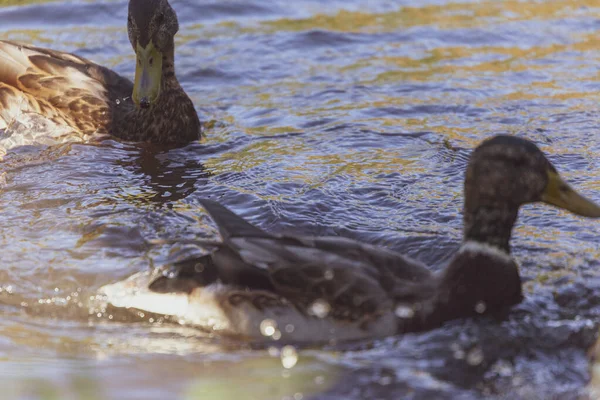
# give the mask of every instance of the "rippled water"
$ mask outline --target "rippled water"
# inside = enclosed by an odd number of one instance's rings
[[[30,399],[57,393],[58,398],[121,399],[207,398],[222,399],[378,399],[577,398],[590,378],[586,352],[594,341],[600,317],[599,225],[547,207],[530,205],[523,210],[513,242],[525,278],[527,298],[505,321],[454,321],[437,330],[345,348],[299,350],[299,364],[287,371],[275,350],[252,350],[202,337],[196,330],[144,315],[95,309],[94,294],[99,287],[175,258],[176,249],[147,246],[147,238],[213,236],[215,230],[197,202],[202,197],[216,198],[268,231],[349,236],[399,250],[441,268],[461,238],[462,176],[469,150],[483,138],[498,133],[518,134],[536,141],[564,175],[588,196],[600,202],[598,101],[600,97],[599,50],[600,9],[596,1],[366,1],[189,1],[172,1],[180,19],[177,53],[177,74],[209,127],[204,142],[169,151],[111,141],[50,147],[31,146],[12,149],[0,167],[0,309],[0,383],[4,398]],[[0,37],[75,52],[131,77],[135,61],[125,32],[126,1],[63,1],[14,6],[11,0],[0,3]]]

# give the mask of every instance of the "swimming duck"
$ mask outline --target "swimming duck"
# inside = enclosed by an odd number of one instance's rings
[[[462,244],[447,267],[439,273],[433,273],[423,264],[391,250],[340,237],[301,237],[272,235],[254,226],[215,201],[205,199],[201,202],[219,229],[221,241],[192,241],[212,250],[207,256],[183,261],[164,271],[136,275],[120,283],[105,286],[102,291],[114,306],[134,308],[174,316],[201,327],[253,341],[275,338],[292,342],[317,342],[381,337],[400,333],[434,328],[449,320],[483,314],[501,315],[523,298],[519,269],[510,252],[510,237],[521,204],[544,202],[586,217],[600,218],[600,206],[578,194],[561,177],[537,146],[524,139],[508,136],[497,136],[482,143],[470,156],[464,183],[464,236]]]
[[[130,42],[136,54],[136,66],[134,83],[112,71],[81,57],[72,54],[0,40],[0,133],[23,120],[29,122],[44,119],[46,123],[34,125],[47,127],[49,122],[54,131],[65,137],[75,133],[85,138],[98,133],[108,133],[128,141],[145,141],[168,145],[182,145],[200,138],[201,125],[193,104],[180,85],[175,75],[174,60],[174,37],[178,30],[177,16],[167,0],[130,0],[127,27]]]

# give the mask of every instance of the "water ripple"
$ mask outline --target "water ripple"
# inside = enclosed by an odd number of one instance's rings
[[[279,397],[328,399],[401,398],[410,393],[413,398],[577,398],[589,379],[586,352],[597,334],[600,317],[599,238],[595,223],[543,206],[524,206],[512,240],[525,285],[526,300],[503,320],[457,320],[431,332],[333,348],[299,351],[299,364],[282,377],[280,357],[221,341],[158,316],[108,309],[94,296],[98,287],[201,250],[189,247],[149,246],[151,238],[215,238],[215,226],[199,205],[202,198],[217,199],[270,233],[344,236],[402,251],[441,269],[461,242],[462,177],[470,150],[485,137],[504,132],[535,140],[569,181],[588,196],[600,202],[598,119],[597,33],[600,10],[594,0],[540,2],[500,1],[317,1],[173,1],[181,21],[177,44],[177,74],[207,125],[206,140],[173,151],[107,140],[97,144],[33,145],[12,149],[0,164],[0,300],[3,316],[0,326],[1,387],[19,397],[34,377],[47,380],[71,394],[65,379],[85,374],[109,397],[163,399],[187,386],[209,388],[220,398],[240,398],[261,390],[244,376],[282,390]],[[108,1],[54,1],[0,8],[1,37],[75,52],[132,77],[136,62],[125,31],[127,0]]]

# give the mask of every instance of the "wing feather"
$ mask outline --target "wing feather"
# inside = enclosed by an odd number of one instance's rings
[[[216,223],[223,238],[223,244],[213,257],[218,268],[232,270],[234,265],[237,270],[253,269],[268,276],[276,292],[293,301],[307,306],[317,300],[324,300],[337,310],[345,310],[351,313],[359,309],[362,314],[374,314],[382,308],[391,307],[394,301],[429,295],[428,282],[434,282],[434,275],[422,264],[398,253],[345,238],[333,237],[288,237],[271,235],[254,226],[215,201],[202,200],[202,203]],[[237,284],[243,286],[247,283],[240,280]],[[228,255],[220,258],[220,253]],[[238,272],[237,276],[245,275]]]
[[[19,44],[14,42],[0,40],[0,122],[0,126],[6,127],[25,113],[37,113],[60,125],[64,125],[88,134],[105,128],[111,122],[111,105],[118,98],[125,98],[131,95],[132,83],[114,72],[81,57],[68,53]]]

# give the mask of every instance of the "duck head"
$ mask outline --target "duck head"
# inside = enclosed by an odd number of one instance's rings
[[[555,168],[536,145],[526,140],[510,136],[497,136],[485,141],[473,151],[468,164],[465,178],[464,229],[463,244],[447,268],[441,273],[438,288],[433,306],[424,321],[431,326],[451,318],[486,313],[502,313],[523,299],[521,280],[517,264],[511,255],[509,245],[512,229],[521,206],[528,203],[543,202],[568,210],[576,214],[593,218],[600,218],[600,207],[579,194],[562,179]]]
[[[466,172],[464,191],[465,196],[464,211],[464,241],[472,241],[490,245],[508,253],[510,236],[521,205],[536,202],[544,202],[585,217],[600,218],[600,206],[580,195],[562,179],[556,169],[537,146],[530,141],[512,136],[495,136],[485,141],[472,152]]]
[[[174,37],[179,28],[177,16],[167,0],[130,0],[129,4],[128,25],[128,33],[131,44],[136,54],[136,68],[133,93],[132,97],[135,104],[142,108],[149,108],[156,102],[160,95],[161,87],[165,78],[174,76],[173,62],[174,58]]]

